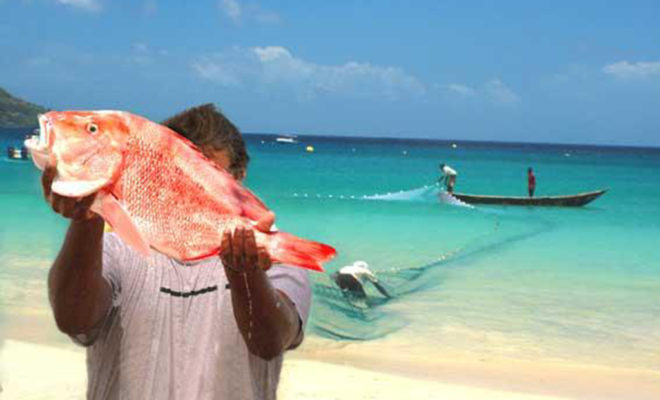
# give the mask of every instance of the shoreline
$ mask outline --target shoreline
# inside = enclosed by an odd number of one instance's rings
[[[549,396],[553,398],[564,398],[592,400],[630,400],[633,392],[636,400],[654,400],[660,398],[660,370],[634,369],[554,361],[511,359],[486,356],[478,356],[447,352],[441,359],[410,355],[387,346],[381,346],[377,343],[348,343],[341,347],[325,348],[318,342],[287,355],[288,362],[315,362],[360,370],[414,381],[420,384],[438,384],[503,393],[530,396]]]
[[[288,353],[285,358],[278,395],[281,400],[303,398],[316,400],[347,399],[399,399],[404,398],[474,400],[565,400],[569,399],[600,400],[630,399],[634,392],[635,400],[660,399],[660,371],[618,368],[557,362],[486,358],[474,358],[456,354],[437,359],[402,354],[395,349],[375,343],[340,343],[314,338],[299,349]],[[48,399],[54,393],[58,393],[58,398],[73,399],[83,398],[86,386],[85,353],[83,348],[52,346],[9,339],[0,342],[0,381],[2,398]]]

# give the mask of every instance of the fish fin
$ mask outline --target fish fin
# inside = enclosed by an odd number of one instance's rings
[[[269,211],[261,217],[258,221],[256,221],[254,225],[256,229],[262,232],[267,232],[276,231],[278,228],[274,228],[275,214],[271,211]]]
[[[109,194],[102,195],[98,205],[97,203],[98,199],[92,207],[92,210],[100,214],[110,225],[113,231],[128,245],[144,256],[149,256],[150,251],[150,247],[129,215],[115,197]]]
[[[317,242],[306,240],[284,232],[271,233],[270,236],[269,252],[274,263],[281,263],[321,272],[325,272],[321,264],[330,260],[336,255],[336,251],[333,247]]]
[[[59,177],[56,177],[53,182],[51,187],[53,192],[66,197],[83,197],[96,192],[107,184],[108,180],[107,179],[83,181],[79,180],[74,181],[64,180]]]
[[[253,193],[247,188],[237,182],[237,187],[234,191],[234,194],[239,201],[242,213],[242,215],[256,222],[258,227],[263,227],[273,225],[275,218],[275,214],[267,208],[263,202]]]

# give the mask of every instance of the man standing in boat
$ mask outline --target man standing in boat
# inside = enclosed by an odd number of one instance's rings
[[[440,178],[438,180],[439,185],[444,183],[448,193],[453,194],[454,188],[456,182],[457,172],[446,164],[442,163],[439,167],[441,174]]]
[[[536,184],[536,180],[535,176],[531,167],[529,167],[527,172],[528,178],[528,188],[529,198],[534,197],[534,195]]]

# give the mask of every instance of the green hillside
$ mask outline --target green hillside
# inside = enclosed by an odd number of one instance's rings
[[[37,125],[37,114],[48,111],[44,108],[14,97],[2,88],[0,88],[0,127],[28,127]]]

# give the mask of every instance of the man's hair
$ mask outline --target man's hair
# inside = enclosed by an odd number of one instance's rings
[[[227,150],[231,163],[229,169],[232,174],[246,170],[249,160],[244,141],[239,131],[232,122],[227,119],[214,105],[209,103],[188,109],[165,120],[162,124],[166,126],[192,142],[202,150],[209,147],[216,150]]]

